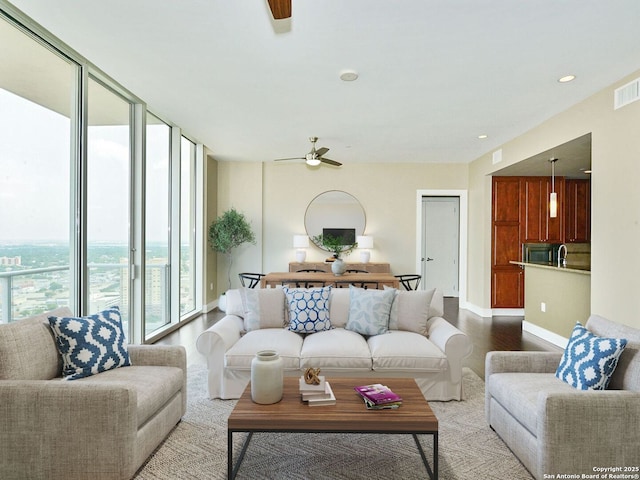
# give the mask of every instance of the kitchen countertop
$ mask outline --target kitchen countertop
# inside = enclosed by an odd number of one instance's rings
[[[583,274],[590,275],[590,267],[586,266],[578,265],[569,265],[566,267],[558,267],[556,264],[552,263],[543,264],[526,262],[514,261],[510,261],[511,264],[519,265],[525,267],[532,267],[550,270],[555,270]]]

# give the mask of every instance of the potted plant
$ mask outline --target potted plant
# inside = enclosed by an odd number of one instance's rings
[[[228,288],[231,289],[231,282],[232,250],[246,242],[256,244],[255,237],[250,225],[243,214],[231,208],[218,217],[209,227],[208,234],[208,238],[209,244],[214,251],[225,254],[228,259],[228,270],[227,274],[228,280]]]
[[[330,235],[325,235],[321,234],[313,237],[313,242],[317,245],[332,253],[335,259],[331,267],[334,274],[338,276],[343,274],[346,270],[346,265],[340,256],[346,255],[353,251],[357,246],[357,242],[350,244],[346,244],[343,238]]]

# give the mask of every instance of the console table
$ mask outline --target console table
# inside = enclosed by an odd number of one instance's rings
[[[379,263],[373,262],[365,263],[347,262],[347,269],[352,269],[363,270],[370,273],[391,273],[390,264],[388,263]],[[331,262],[291,262],[289,265],[289,272],[298,272],[301,270],[311,269],[322,270],[326,272],[331,272]]]
[[[389,273],[346,273],[340,276],[337,276],[330,272],[272,272],[265,275],[261,280],[261,288],[267,288],[269,287],[274,288],[283,284],[298,285],[326,286],[347,287],[351,283],[357,286],[364,284],[369,288],[383,289],[385,285],[394,288],[399,288],[399,279]]]

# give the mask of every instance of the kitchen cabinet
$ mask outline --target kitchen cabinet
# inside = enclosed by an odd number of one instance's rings
[[[555,177],[555,190],[557,194],[558,210],[556,218],[550,217],[549,200],[552,189],[552,182],[550,177],[520,177],[521,186],[520,191],[521,198],[520,205],[522,210],[521,215],[521,238],[523,243],[533,243],[537,242],[552,243],[563,243],[563,231],[564,177]]]
[[[567,179],[565,183],[565,198],[564,243],[590,243],[591,198],[590,185],[590,180],[572,179]]]
[[[521,204],[521,182],[519,177],[492,177],[492,239],[491,270],[492,280],[491,287],[492,293],[491,304],[492,308],[524,308],[524,272],[519,266],[511,264],[510,261],[519,259],[521,248],[520,228],[522,211]]]

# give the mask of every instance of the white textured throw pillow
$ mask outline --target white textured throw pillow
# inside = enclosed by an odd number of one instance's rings
[[[254,289],[244,288],[241,290],[244,306],[244,324],[246,332],[266,328],[283,328],[285,321],[285,296],[282,288],[262,289]]]
[[[350,304],[349,317],[345,328],[363,335],[376,335],[388,332],[390,311],[396,290],[394,289],[379,290],[375,289],[365,289],[354,287],[350,284]]]
[[[427,336],[428,327],[428,320],[430,317],[430,307],[436,289],[430,290],[398,291],[395,297],[391,308],[389,329],[394,329],[415,332]]]

